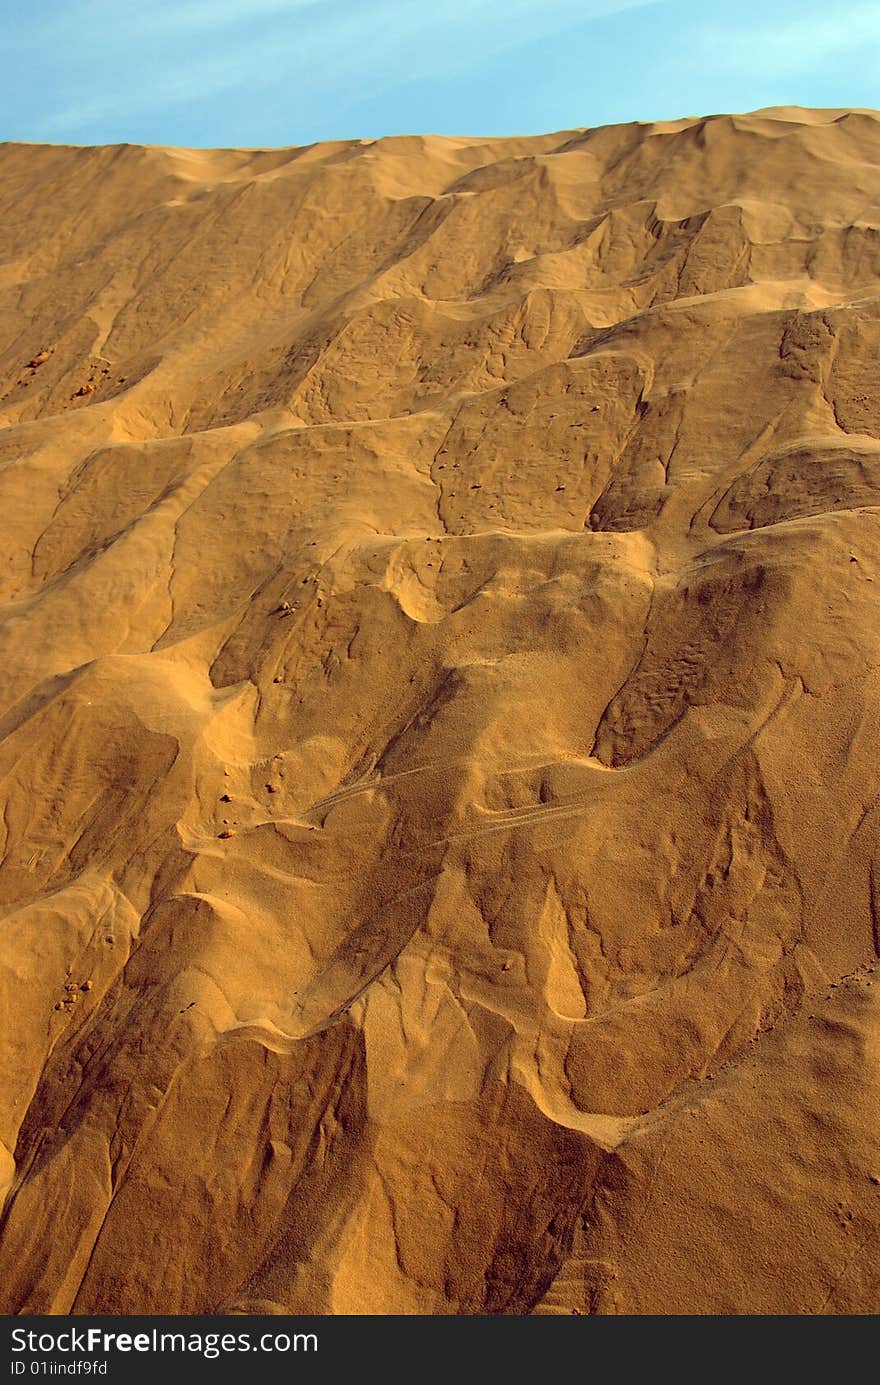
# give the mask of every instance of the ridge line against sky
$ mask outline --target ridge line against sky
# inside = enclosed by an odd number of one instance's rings
[[[704,0],[439,0],[201,0],[157,0],[138,10],[105,0],[49,0],[37,7],[10,7],[4,16],[5,77],[0,87],[0,139],[74,143],[153,143],[189,146],[301,144],[316,140],[412,133],[503,135],[783,105],[873,107],[880,91],[880,8],[874,0],[848,0],[829,9],[825,0],[706,7]]]

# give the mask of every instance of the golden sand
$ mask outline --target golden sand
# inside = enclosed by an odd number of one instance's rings
[[[866,1313],[880,1304],[880,790],[880,117],[867,112],[779,110],[503,140],[400,138],[261,152],[7,146],[0,148],[0,962],[0,1171],[8,1189],[0,1246],[2,1312],[632,1313]]]

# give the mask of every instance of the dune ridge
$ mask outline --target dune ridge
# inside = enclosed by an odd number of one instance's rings
[[[0,1183],[0,1310],[10,1313],[868,1313],[880,1302],[880,988],[880,800],[875,766],[880,694],[880,114],[784,109],[510,139],[394,138],[265,151],[0,146],[0,907]]]

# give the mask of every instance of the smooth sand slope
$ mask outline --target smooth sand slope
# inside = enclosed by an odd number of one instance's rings
[[[880,290],[880,117],[867,112],[780,110],[506,140],[403,138],[251,152],[9,146],[0,148],[0,880],[2,973],[0,1309],[7,1312],[634,1313],[867,1313],[880,1307]]]

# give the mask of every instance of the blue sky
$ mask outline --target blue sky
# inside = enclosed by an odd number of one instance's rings
[[[2,0],[3,46],[0,62],[0,138],[75,143],[139,142],[199,146],[302,144],[324,139],[421,132],[482,135],[538,132],[630,120],[748,110],[767,105],[880,106],[880,3],[876,0],[806,0],[714,2],[710,0],[139,0],[41,0],[36,4]]]

